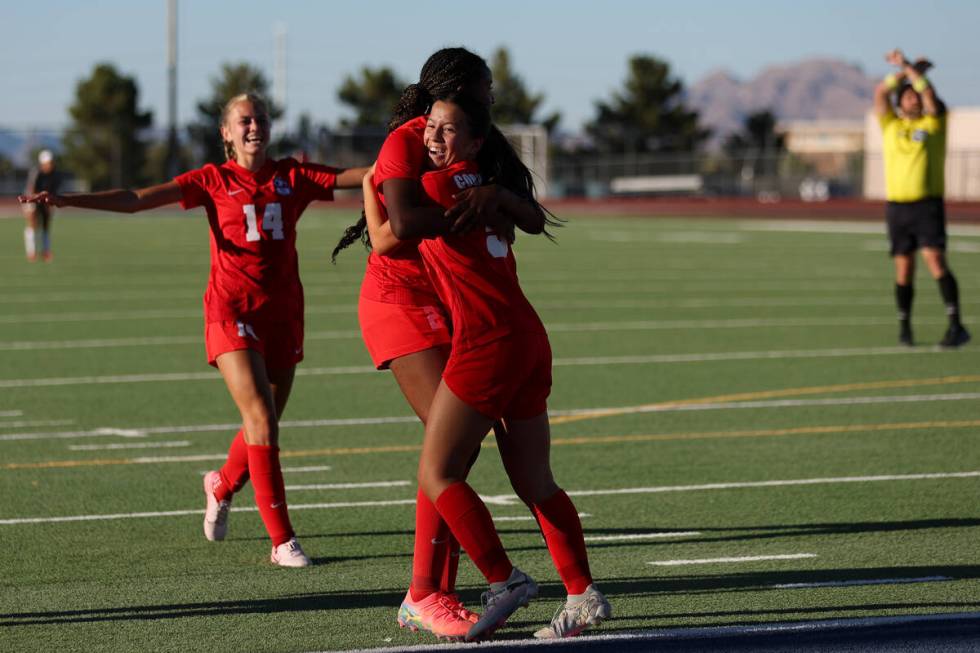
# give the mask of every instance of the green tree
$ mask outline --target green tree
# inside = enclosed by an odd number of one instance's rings
[[[535,120],[535,114],[544,100],[544,94],[533,94],[529,93],[522,78],[513,71],[509,51],[501,46],[493,54],[491,60],[491,70],[493,78],[493,87],[494,103],[492,111],[494,121],[500,125],[541,123],[550,133],[560,121],[560,113],[556,112],[541,120]]]
[[[348,74],[338,91],[337,96],[340,101],[351,108],[355,114],[353,120],[343,118],[339,124],[345,127],[386,126],[393,109],[408,83],[402,80],[388,67],[373,69],[364,66],[356,78]]]
[[[96,64],[91,76],[77,83],[75,101],[69,108],[71,123],[63,138],[65,167],[87,182],[95,190],[117,187],[130,187],[140,185],[144,182],[145,145],[140,138],[140,131],[152,125],[152,113],[138,111],[139,92],[135,79],[120,74],[110,63]]]
[[[779,163],[779,157],[785,149],[784,136],[776,131],[777,117],[769,110],[762,110],[749,115],[744,119],[742,130],[727,137],[723,144],[723,150],[744,179],[775,174]]]
[[[190,137],[204,162],[219,163],[225,161],[224,147],[220,134],[221,115],[225,105],[231,97],[244,93],[255,93],[266,99],[271,120],[277,120],[283,113],[281,108],[273,104],[268,95],[268,83],[261,71],[246,63],[223,63],[219,75],[211,79],[212,91],[208,98],[197,103],[198,121],[187,127]]]
[[[728,136],[723,147],[727,153],[736,153],[751,149],[761,153],[776,154],[784,150],[784,136],[776,131],[777,119],[769,109],[749,114],[744,120],[742,131]]]
[[[596,106],[596,118],[585,127],[599,150],[612,153],[635,152],[689,152],[697,149],[710,133],[699,125],[697,111],[688,109],[683,102],[683,83],[671,75],[669,63],[651,56],[639,55],[630,58],[628,64],[629,71],[623,89],[614,93],[609,102],[597,101]]]

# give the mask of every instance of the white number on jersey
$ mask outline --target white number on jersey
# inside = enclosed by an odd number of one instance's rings
[[[263,230],[271,232],[273,240],[284,240],[284,232],[281,208],[280,203],[271,203],[266,205],[263,212],[262,223]],[[261,236],[258,227],[256,210],[254,204],[248,204],[243,206],[245,216],[247,229],[246,234],[246,241],[251,242],[260,240]]]
[[[486,241],[488,252],[495,258],[506,258],[508,253],[509,247],[507,242],[503,240],[497,235],[493,231],[490,227],[486,227],[487,236]]]

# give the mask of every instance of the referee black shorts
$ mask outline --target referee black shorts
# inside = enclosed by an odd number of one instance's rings
[[[929,198],[912,202],[886,202],[886,220],[891,247],[890,256],[911,254],[923,247],[935,248],[945,252],[946,246],[946,222],[943,198]]]

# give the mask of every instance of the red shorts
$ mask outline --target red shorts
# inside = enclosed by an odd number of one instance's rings
[[[529,419],[545,412],[552,382],[552,352],[546,334],[516,334],[458,354],[453,351],[443,373],[443,380],[456,396],[481,413],[494,420],[502,418]]]
[[[361,296],[359,300],[358,315],[363,339],[376,369],[387,369],[391,361],[402,356],[436,347],[450,345],[451,339],[444,310],[440,305],[423,305],[399,304],[375,301]]]
[[[237,321],[208,322],[205,327],[205,340],[208,363],[216,367],[216,357],[228,352],[240,350],[253,350],[262,355],[268,369],[279,369],[293,367],[303,359],[304,326],[302,321],[283,322],[279,321],[256,321],[251,322]]]

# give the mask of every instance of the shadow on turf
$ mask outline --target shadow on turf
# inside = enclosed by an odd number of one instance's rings
[[[0,627],[123,621],[144,621],[237,615],[360,609],[386,607],[394,611],[404,596],[404,588],[393,590],[329,592],[257,599],[117,607],[113,608],[28,612],[0,614]],[[935,566],[931,567],[897,567],[787,571],[752,573],[689,575],[660,578],[635,578],[603,579],[598,582],[615,606],[617,597],[692,594],[721,592],[766,591],[779,584],[943,576],[958,580],[980,580],[980,566]],[[683,626],[691,618],[712,618],[714,625],[741,624],[750,622],[778,620],[779,616],[828,618],[848,613],[877,613],[929,609],[942,612],[950,612],[980,609],[980,602],[944,602],[870,603],[852,605],[804,606],[758,610],[742,610],[672,613],[659,613],[652,615],[620,615],[603,627],[603,631],[632,630],[640,628]],[[559,602],[565,597],[564,587],[558,583],[541,583],[539,598]],[[476,605],[481,587],[460,590],[463,600]],[[541,626],[538,622],[531,623],[512,620],[508,624],[516,629]],[[624,625],[617,628],[616,620],[622,621]],[[527,636],[514,632],[513,637]],[[506,631],[500,638],[508,638]]]

